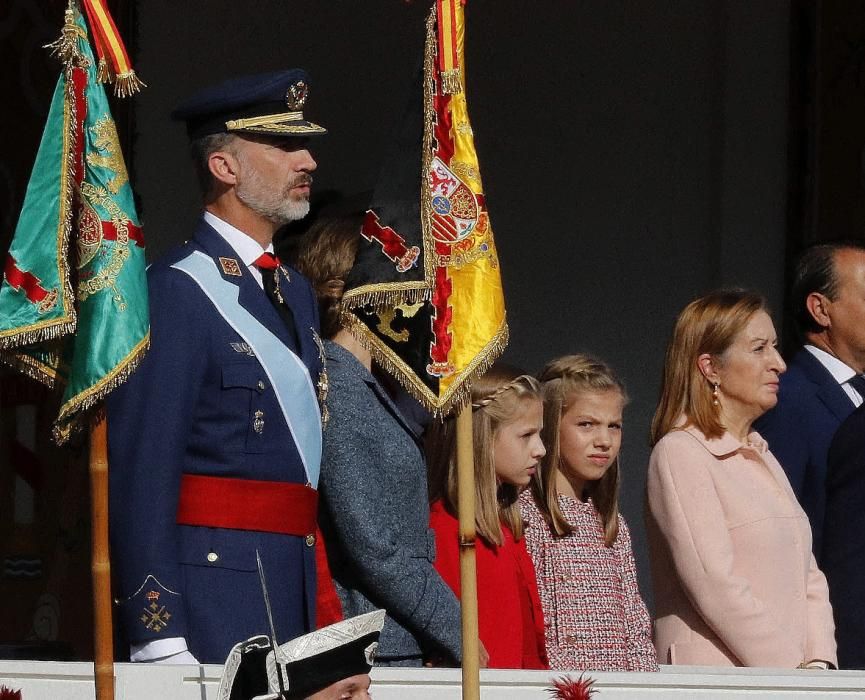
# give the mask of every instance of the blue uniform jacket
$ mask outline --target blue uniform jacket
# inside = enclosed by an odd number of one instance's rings
[[[318,328],[317,308],[310,284],[298,273],[289,269],[290,281],[280,280],[281,293],[293,311],[300,348],[294,348],[282,318],[227,242],[202,220],[192,239],[148,269],[151,322],[151,347],[139,368],[108,400],[111,546],[120,623],[127,643],[140,643],[162,638],[185,637],[191,653],[202,663],[223,663],[232,645],[255,634],[269,633],[256,563],[257,548],[267,575],[278,637],[283,641],[314,629],[316,579],[313,547],[304,537],[248,531],[176,525],[180,478],[186,474],[307,483],[304,467],[274,393],[259,362],[191,277],[170,265],[198,250],[212,257],[224,279],[239,286],[239,303],[300,357],[316,383],[321,363],[313,332]],[[240,276],[225,273],[218,258],[238,259]]]
[[[856,408],[843,389],[825,367],[805,348],[799,350],[789,363],[787,371],[781,375],[778,404],[755,422],[755,428],[768,443],[770,449],[782,466],[800,503],[810,520],[813,536],[813,550],[819,564],[826,499],[825,484],[829,446],[838,427]]]

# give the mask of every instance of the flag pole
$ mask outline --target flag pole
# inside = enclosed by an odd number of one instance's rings
[[[464,81],[465,0],[434,0],[427,20],[422,73],[414,85],[411,105],[396,132],[361,228],[361,243],[342,298],[343,319],[372,356],[432,413],[445,416],[467,396],[470,382],[488,368],[506,347],[508,335],[498,257],[493,238],[466,101]],[[480,700],[480,649],[476,571],[475,489],[471,405],[455,411],[458,499],[463,699]]]
[[[458,506],[460,557],[462,655],[462,700],[480,700],[478,613],[475,549],[476,532],[475,519],[475,485],[472,422],[472,407],[470,401],[459,410],[456,420],[458,487]]]
[[[91,425],[89,466],[91,495],[91,562],[93,597],[94,633],[94,674],[97,700],[114,700],[114,673],[111,584],[108,537],[108,471],[107,448],[107,424],[104,410],[99,412]]]

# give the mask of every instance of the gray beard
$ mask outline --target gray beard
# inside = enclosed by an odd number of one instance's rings
[[[278,225],[282,225],[301,219],[307,215],[310,209],[310,205],[308,199],[292,199],[289,190],[296,185],[297,179],[289,183],[284,192],[279,192],[271,185],[265,182],[258,172],[246,164],[244,176],[236,183],[235,190],[237,198],[250,209],[264,218]]]

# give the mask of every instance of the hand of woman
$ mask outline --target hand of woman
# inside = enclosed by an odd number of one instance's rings
[[[480,668],[487,668],[489,663],[489,655],[482,641],[479,640],[479,664]]]

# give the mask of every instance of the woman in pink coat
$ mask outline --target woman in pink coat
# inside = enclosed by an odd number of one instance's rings
[[[759,435],[750,428],[754,420],[777,403],[778,377],[787,368],[776,348],[776,335],[763,298],[749,292],[737,290],[713,293],[692,302],[680,313],[666,356],[662,392],[652,425],[652,451],[648,476],[648,524],[656,608],[655,643],[660,663],[689,665],[828,668],[836,665],[834,627],[826,582],[811,553],[811,529],[781,467]]]

